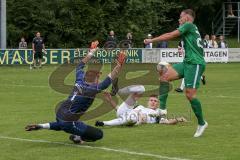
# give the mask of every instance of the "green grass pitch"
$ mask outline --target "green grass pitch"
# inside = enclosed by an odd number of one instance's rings
[[[72,144],[68,139],[68,134],[61,132],[44,130],[33,132],[25,132],[24,128],[26,124],[33,123],[54,121],[55,117],[54,110],[55,105],[60,101],[66,98],[67,94],[58,93],[51,88],[48,81],[51,74],[58,66],[44,66],[43,69],[29,70],[29,66],[0,66],[0,73],[1,76],[0,81],[1,86],[0,91],[0,160],[24,160],[28,159],[45,160],[64,160],[68,159],[75,160],[83,159],[92,160],[98,160],[102,159],[109,160],[125,159],[134,160],[147,159],[145,160],[166,159],[173,160],[192,159],[200,160],[204,159],[209,160],[238,160],[240,156],[240,123],[239,119],[240,107],[240,63],[231,63],[227,64],[208,64],[205,74],[207,78],[207,84],[199,89],[198,96],[202,103],[204,115],[209,124],[209,126],[203,136],[199,138],[192,138],[197,125],[196,120],[184,95],[171,91],[169,95],[168,104],[168,113],[171,115],[185,115],[191,120],[184,124],[180,124],[173,126],[165,126],[156,124],[131,127],[116,127],[112,128],[108,127],[103,128],[104,134],[104,138],[94,143],[87,143],[82,146]],[[113,110],[101,116],[87,121],[88,124],[93,125],[96,120],[106,120],[116,117]],[[142,74],[144,78],[144,72],[133,72],[128,75],[127,81]],[[72,72],[65,80],[65,84],[73,84],[74,77]],[[147,98],[143,97],[138,103],[145,104]],[[106,64],[103,75],[107,73],[109,68]],[[158,86],[146,85],[147,90]],[[102,101],[96,100],[91,109]],[[181,81],[177,81],[173,83],[174,89]],[[157,78],[152,81],[157,81]]]

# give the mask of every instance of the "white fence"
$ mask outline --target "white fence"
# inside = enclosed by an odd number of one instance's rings
[[[182,62],[184,57],[185,56],[181,53],[177,51],[179,50],[176,48],[169,48],[165,49],[143,49],[142,52],[142,63],[156,63],[160,61],[173,62]],[[228,49],[204,49],[204,55],[206,62],[218,62],[222,63],[233,62],[240,62],[240,48],[230,48]]]

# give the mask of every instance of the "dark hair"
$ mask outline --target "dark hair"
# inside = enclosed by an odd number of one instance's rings
[[[158,95],[154,94],[152,94],[148,97],[151,97],[158,98]]]
[[[195,12],[191,9],[186,9],[181,12],[183,12],[193,17],[194,20],[195,18]]]

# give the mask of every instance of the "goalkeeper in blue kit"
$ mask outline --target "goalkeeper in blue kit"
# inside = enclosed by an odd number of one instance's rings
[[[115,67],[102,82],[99,82],[100,72],[95,70],[89,70],[85,72],[84,71],[85,64],[93,57],[94,53],[97,49],[98,41],[96,41],[91,43],[91,48],[86,56],[80,62],[76,69],[76,79],[74,87],[72,92],[67,99],[60,106],[56,111],[56,121],[48,123],[40,124],[35,124],[27,125],[25,128],[26,131],[30,131],[37,130],[46,129],[58,131],[64,131],[71,134],[69,138],[75,143],[81,143],[85,141],[90,142],[102,139],[103,135],[102,130],[88,125],[79,120],[80,116],[84,114],[93,103],[96,95],[111,85],[112,81],[116,78],[121,69],[124,62],[125,62],[126,56],[123,51],[119,53],[117,60],[117,64]]]

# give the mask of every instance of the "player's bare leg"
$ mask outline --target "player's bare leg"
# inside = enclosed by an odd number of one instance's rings
[[[36,59],[34,57],[33,63],[33,67],[35,70],[36,66]]]
[[[39,66],[41,69],[42,65],[42,59],[39,59]]]
[[[157,70],[159,74],[160,85],[159,89],[159,93],[160,109],[160,115],[164,115],[163,116],[167,114],[166,103],[168,96],[168,92],[170,91],[171,87],[169,82],[174,80],[179,79],[178,73],[171,67],[171,65],[162,63],[164,64],[159,63],[157,67]]]

